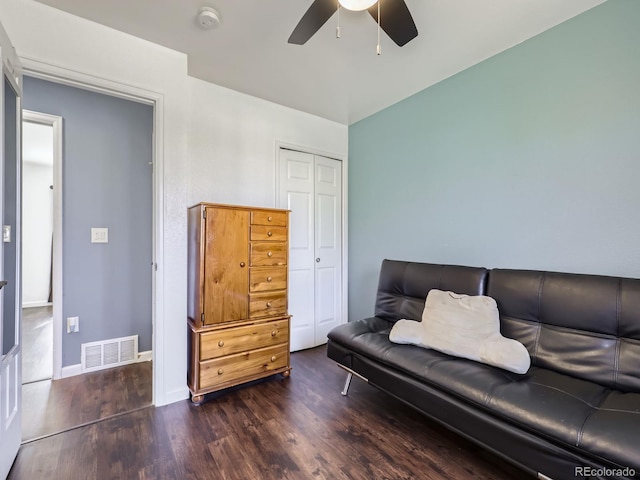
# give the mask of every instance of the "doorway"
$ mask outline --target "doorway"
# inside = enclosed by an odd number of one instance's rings
[[[54,163],[59,162],[54,145],[60,143],[60,139],[54,137],[60,134],[61,117],[47,116],[29,111],[23,113],[22,190],[23,194],[22,235],[22,325],[23,339],[22,362],[22,385],[54,378],[54,309],[53,305],[54,293],[54,188]],[[59,365],[57,365],[56,379],[60,377]]]
[[[23,386],[23,410],[31,412],[30,418],[23,423],[23,442],[49,435],[153,404],[152,336],[153,322],[153,254],[154,106],[40,78],[24,77],[24,103],[26,120],[30,115],[41,119],[38,123],[45,124],[42,118],[58,118],[60,135],[53,145],[60,161],[54,162],[53,193],[55,199],[53,234],[53,275],[49,274],[52,287],[54,364],[53,380],[33,382]],[[48,209],[40,198],[25,198],[25,202],[33,199],[37,210]],[[48,236],[41,228],[42,218],[36,228],[36,237]],[[23,256],[23,269],[27,271],[28,259]],[[76,405],[72,410],[64,405]]]

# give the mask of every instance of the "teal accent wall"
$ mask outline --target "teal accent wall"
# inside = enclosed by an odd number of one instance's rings
[[[640,52],[640,0],[611,0],[595,8],[359,122],[349,127],[349,315],[352,320],[372,315],[380,265],[382,258],[493,267],[534,269],[640,277]]]

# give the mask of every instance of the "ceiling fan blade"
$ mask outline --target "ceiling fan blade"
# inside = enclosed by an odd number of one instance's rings
[[[404,0],[379,0],[380,5],[381,27],[385,32],[398,46],[402,46],[418,36],[418,32],[411,14]],[[378,6],[377,4],[367,9],[376,22],[378,21]]]
[[[314,1],[295,28],[288,40],[288,43],[301,45],[307,42],[326,22],[337,10],[337,0],[314,0]]]

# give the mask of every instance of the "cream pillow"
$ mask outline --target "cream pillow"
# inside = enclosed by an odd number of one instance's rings
[[[500,333],[499,313],[494,299],[487,296],[470,296],[433,289],[428,293],[421,322],[403,319],[396,322],[391,331],[389,337],[392,342],[403,344],[411,344],[434,349],[444,353],[484,363],[520,374],[526,373],[530,366],[530,358],[527,350],[520,342],[503,337]]]

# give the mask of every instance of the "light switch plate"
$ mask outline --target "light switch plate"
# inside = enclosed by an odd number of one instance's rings
[[[79,332],[79,318],[80,317],[77,316],[73,317],[67,317],[67,333],[74,333]]]
[[[91,243],[108,243],[108,228],[101,228],[91,227]]]
[[[11,225],[3,225],[3,242],[6,243],[10,243],[11,241]]]

